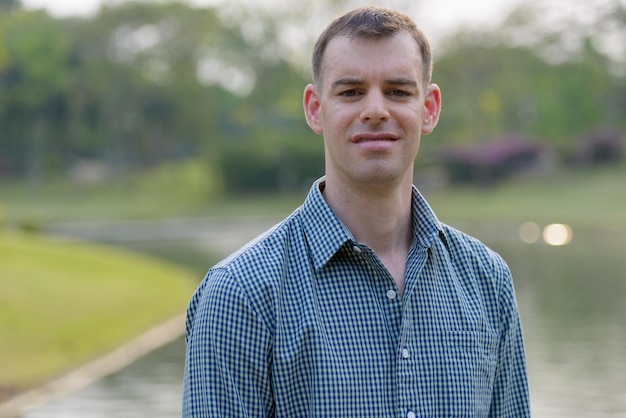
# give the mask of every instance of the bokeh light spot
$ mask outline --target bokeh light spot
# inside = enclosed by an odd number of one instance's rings
[[[519,231],[519,236],[521,240],[525,243],[529,244],[536,243],[540,239],[541,235],[541,231],[540,226],[533,222],[526,222],[520,226]]]
[[[572,229],[568,225],[562,224],[550,224],[544,228],[543,234],[543,238],[546,243],[553,246],[560,246],[569,244],[571,241],[573,236]]]

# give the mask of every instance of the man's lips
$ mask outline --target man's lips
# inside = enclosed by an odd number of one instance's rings
[[[380,133],[376,134],[358,134],[352,137],[352,143],[361,143],[381,141],[395,141],[400,138],[396,135],[388,133]]]

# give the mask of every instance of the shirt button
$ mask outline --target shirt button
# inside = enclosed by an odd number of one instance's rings
[[[416,418],[416,416],[415,412],[411,411],[409,411],[406,416],[408,418]]]
[[[392,289],[387,291],[386,295],[389,300],[394,300],[397,296],[397,294],[395,290]]]
[[[355,253],[360,254],[362,252],[361,248],[355,245],[354,247],[353,245],[353,249]]]
[[[406,348],[404,348],[401,353],[402,358],[404,359],[408,359],[410,356],[409,350]]]

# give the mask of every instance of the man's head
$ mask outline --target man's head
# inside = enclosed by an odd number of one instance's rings
[[[406,32],[415,40],[421,53],[422,63],[422,77],[425,86],[431,82],[432,72],[432,60],[430,44],[423,33],[408,16],[392,10],[374,7],[363,7],[344,14],[333,21],[329,25],[319,37],[314,47],[312,58],[313,82],[319,86],[323,76],[322,72],[325,51],[328,44],[334,37],[343,36],[352,39],[361,37],[368,38],[378,38],[391,37],[401,32]]]
[[[346,188],[377,184],[386,188],[393,184],[411,188],[414,160],[419,148],[421,135],[430,133],[437,124],[441,105],[441,94],[438,86],[430,83],[430,49],[425,38],[408,18],[396,12],[375,8],[362,8],[349,13],[335,20],[321,36],[315,48],[314,61],[315,83],[306,86],[303,99],[305,115],[308,124],[315,133],[324,136],[327,185],[342,183]]]

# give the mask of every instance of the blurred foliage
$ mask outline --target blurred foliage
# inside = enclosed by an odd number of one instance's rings
[[[574,165],[590,165],[617,164],[624,159],[625,152],[626,148],[624,135],[621,131],[611,128],[601,128],[593,131],[582,137],[574,151],[573,155],[569,158],[567,162]]]
[[[194,7],[181,2],[130,2],[107,6],[90,18],[56,19],[43,12],[22,10],[17,1],[3,0],[0,15],[0,178],[24,178],[34,185],[50,177],[93,182],[104,181],[120,175],[198,156],[228,191],[290,190],[323,173],[322,144],[304,123],[300,93],[309,78],[306,61],[313,35],[313,16],[338,9],[338,3],[331,0],[322,3],[329,9],[322,13],[316,3],[302,8],[280,7],[270,12],[239,3],[210,7]],[[538,5],[529,5],[513,13],[502,26],[488,31],[464,30],[449,35],[437,51],[434,79],[443,89],[444,105],[440,124],[422,152],[426,159],[437,160],[445,148],[485,143],[513,132],[546,144],[564,155],[574,155],[581,134],[605,126],[622,132],[626,131],[626,63],[622,55],[626,7],[617,0],[595,14],[593,24],[577,25],[565,14],[559,25],[540,20],[549,14]],[[206,186],[216,191],[215,180]]]
[[[27,234],[38,234],[43,232],[43,223],[41,214],[35,210],[29,210],[22,213],[17,225],[20,231]]]
[[[457,183],[469,183],[483,187],[492,185],[504,179],[524,174],[529,171],[537,171],[545,158],[546,151],[544,147],[532,143],[521,137],[509,136],[504,136],[495,141],[467,148],[454,147],[444,152],[442,156],[442,163],[452,182]]]

